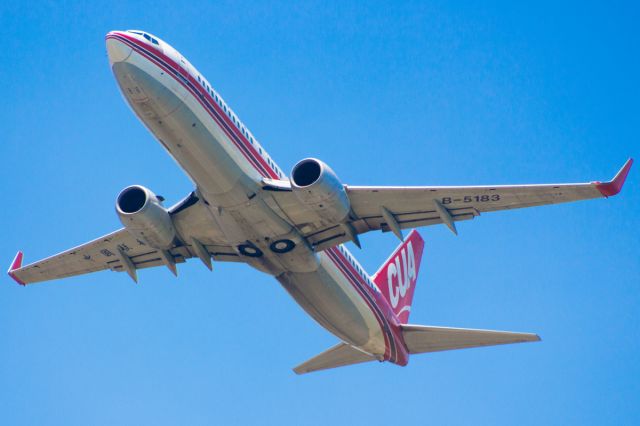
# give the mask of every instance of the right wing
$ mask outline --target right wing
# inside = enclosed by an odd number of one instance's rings
[[[486,330],[440,327],[405,324],[401,326],[405,343],[410,354],[414,354],[477,347],[515,343],[539,341],[541,339],[536,334]]]
[[[402,238],[401,230],[439,224],[445,224],[456,234],[455,222],[474,218],[482,213],[608,197],[616,195],[621,189],[633,162],[630,158],[611,181],[569,184],[502,185],[488,186],[425,186],[421,187],[361,186],[344,185],[351,204],[352,213],[345,223],[328,223],[311,211],[301,209],[289,186],[276,187],[272,184],[268,186],[273,196],[310,244],[318,251],[326,249],[351,240],[358,244],[357,235],[376,230],[391,231]]]
[[[225,243],[221,232],[213,227],[211,221],[207,220],[206,209],[198,199],[194,193],[170,209],[170,213],[177,231],[181,238],[179,244],[167,251],[158,250],[135,238],[124,228],[66,251],[22,267],[22,253],[18,252],[8,272],[13,279],[23,285],[89,273],[108,269],[119,272],[126,272],[137,282],[137,269],[166,265],[176,274],[175,263],[182,263],[193,257],[198,257],[210,268],[211,259],[222,261],[241,261],[233,248]],[[208,226],[198,226],[205,220]]]

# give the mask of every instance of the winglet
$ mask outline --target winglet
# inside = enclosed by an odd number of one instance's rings
[[[609,197],[618,194],[621,190],[624,184],[630,169],[633,163],[633,159],[629,158],[627,161],[611,181],[603,183],[599,182],[593,182],[600,193],[605,197]]]
[[[7,272],[9,276],[13,279],[19,284],[24,286],[27,284],[21,280],[17,277],[15,276],[14,271],[20,268],[21,268],[23,259],[23,252],[19,251],[18,251],[8,271]]]

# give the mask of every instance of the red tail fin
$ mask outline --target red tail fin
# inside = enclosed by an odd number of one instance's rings
[[[401,323],[407,323],[409,316],[414,292],[421,261],[424,245],[424,241],[417,231],[413,230],[404,241],[392,254],[376,273],[373,275],[372,279],[389,302],[394,312],[398,317]]]

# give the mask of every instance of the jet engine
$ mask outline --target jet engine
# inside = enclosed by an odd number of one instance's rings
[[[315,211],[322,218],[332,223],[338,223],[343,221],[349,214],[351,208],[350,201],[343,185],[332,169],[325,163],[317,159],[311,158],[307,158],[302,160],[295,165],[291,174],[291,184],[293,192],[300,202],[311,210]]]
[[[152,191],[145,187],[138,185],[132,185],[121,191],[116,200],[116,211],[120,220],[124,226],[134,237],[143,241],[153,248],[164,250],[171,248],[176,236],[176,232],[170,215],[167,209],[163,207],[161,203],[162,199],[156,196]]]

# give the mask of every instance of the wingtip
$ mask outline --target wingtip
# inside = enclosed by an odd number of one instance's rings
[[[542,340],[538,334],[532,333],[523,333],[521,342],[537,342]]]
[[[608,197],[617,195],[621,190],[626,180],[628,174],[633,163],[633,158],[629,158],[611,181],[603,183],[599,182],[594,182],[598,190],[604,197]]]
[[[14,271],[21,268],[23,259],[23,253],[22,251],[18,251],[13,260],[8,271],[7,272],[9,276],[13,279],[19,284],[23,286],[27,285],[26,284],[26,283],[21,280],[15,275]]]

